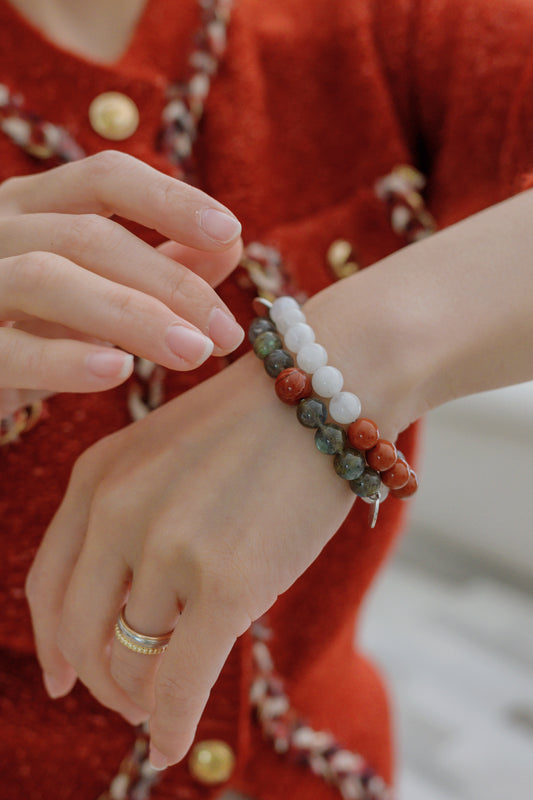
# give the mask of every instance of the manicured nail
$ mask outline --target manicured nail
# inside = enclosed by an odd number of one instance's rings
[[[199,212],[199,225],[207,236],[216,241],[223,244],[228,243],[233,240],[240,234],[242,227],[240,223],[236,218],[225,213],[212,208],[207,208]]]
[[[51,673],[43,672],[43,680],[45,688],[48,694],[52,699],[56,699],[68,693],[68,692],[72,687],[65,683],[65,681],[58,678]]]
[[[133,368],[133,355],[111,348],[107,351],[96,352],[88,355],[85,362],[88,369],[96,376],[100,378],[118,378],[123,380],[130,375]]]
[[[171,351],[176,355],[193,365],[201,364],[210,356],[213,351],[213,342],[198,331],[179,324],[173,324],[167,329],[166,340],[167,344]]]
[[[226,350],[233,350],[239,346],[244,337],[244,331],[238,323],[229,315],[220,309],[216,307],[210,314],[208,331],[210,337],[219,348]]]
[[[161,771],[168,767],[169,761],[159,750],[152,745],[150,745],[149,760],[152,767],[157,771]]]

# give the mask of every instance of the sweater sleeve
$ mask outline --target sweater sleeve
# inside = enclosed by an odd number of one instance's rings
[[[500,200],[524,188],[524,176],[533,169],[533,5],[530,0],[376,0],[376,39],[397,106],[413,143],[412,148],[429,179],[428,193],[433,212],[446,224]],[[392,28],[399,33],[392,37],[387,34],[389,19],[396,20]],[[403,30],[397,20],[403,17]]]

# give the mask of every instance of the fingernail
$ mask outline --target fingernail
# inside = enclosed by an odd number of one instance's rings
[[[52,699],[56,699],[66,694],[72,687],[65,683],[65,681],[58,678],[51,673],[43,672],[43,680],[45,688],[48,694]]]
[[[199,222],[202,229],[210,238],[222,244],[227,243],[233,240],[240,234],[242,227],[240,223],[236,218],[225,213],[212,208],[207,208],[199,212]]]
[[[155,747],[150,744],[149,760],[152,767],[157,771],[161,771],[168,767],[169,763],[168,759]]]
[[[85,362],[88,369],[96,376],[100,378],[119,378],[123,380],[128,377],[133,368],[133,355],[114,349],[108,351],[92,353],[87,356]]]
[[[210,356],[213,351],[213,342],[198,331],[179,324],[173,324],[167,329],[166,340],[168,346],[173,353],[193,365],[201,364]]]
[[[244,332],[241,326],[230,316],[219,308],[215,308],[210,314],[208,331],[210,337],[219,348],[226,350],[234,350],[242,341],[244,337]]]

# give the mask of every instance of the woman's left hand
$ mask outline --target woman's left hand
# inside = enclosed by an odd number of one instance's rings
[[[347,484],[335,475],[330,460],[314,450],[313,433],[298,424],[293,410],[278,401],[271,381],[251,353],[216,376],[155,411],[146,418],[98,442],[81,456],[74,468],[67,493],[47,532],[28,577],[27,586],[39,659],[52,696],[67,694],[78,676],[102,703],[118,711],[134,723],[150,717],[153,764],[159,766],[179,761],[188,750],[211,689],[235,641],[311,563],[344,520],[355,499]],[[126,620],[134,629],[153,636],[175,629],[167,651],[158,657],[135,654],[114,639],[114,625],[124,603]]]

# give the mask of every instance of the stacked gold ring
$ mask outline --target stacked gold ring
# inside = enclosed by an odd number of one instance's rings
[[[170,641],[173,631],[167,633],[162,635],[150,636],[139,633],[129,626],[124,617],[124,609],[122,609],[115,625],[115,635],[118,641],[130,650],[137,653],[149,655],[157,655],[165,652]]]

